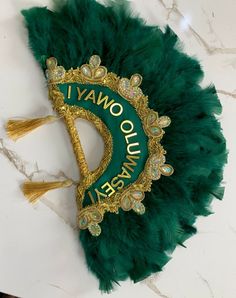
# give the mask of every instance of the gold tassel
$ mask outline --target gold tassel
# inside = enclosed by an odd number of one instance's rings
[[[38,199],[40,197],[46,193],[47,191],[59,188],[68,187],[72,185],[74,183],[70,180],[66,180],[64,181],[44,182],[34,182],[28,181],[23,184],[22,189],[23,193],[30,203],[35,203]]]
[[[50,115],[42,118],[38,118],[26,120],[9,120],[6,125],[6,129],[7,133],[8,136],[15,141],[19,138],[23,137],[24,136],[33,130],[39,127],[44,124],[52,122],[58,120],[59,118],[55,116]]]

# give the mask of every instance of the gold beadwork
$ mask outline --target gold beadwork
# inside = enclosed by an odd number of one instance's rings
[[[64,118],[71,140],[76,157],[82,176],[81,182],[78,185],[77,189],[78,223],[80,229],[89,229],[90,233],[95,236],[99,236],[101,232],[99,224],[103,219],[105,212],[118,213],[121,206],[123,210],[133,210],[140,215],[145,212],[145,206],[141,202],[144,198],[146,192],[151,190],[152,180],[156,180],[160,178],[161,174],[168,176],[173,174],[173,168],[169,165],[165,164],[165,156],[166,152],[163,148],[160,143],[164,133],[163,128],[170,126],[170,118],[166,116],[159,117],[157,113],[148,107],[148,97],[144,95],[140,87],[142,80],[141,75],[137,74],[133,75],[130,80],[126,78],[119,78],[115,73],[108,73],[104,66],[100,66],[101,60],[99,56],[95,55],[90,58],[89,64],[84,64],[79,68],[70,70],[63,72],[62,67],[58,66],[55,58],[50,58],[47,72],[49,87],[49,96],[53,103],[54,109]],[[119,94],[133,106],[141,120],[145,132],[148,137],[148,149],[149,155],[144,168],[135,182],[116,192],[111,196],[87,206],[83,208],[84,193],[93,182],[102,175],[111,160],[113,144],[112,137],[106,125],[96,116],[91,112],[77,106],[71,106],[64,103],[64,96],[59,90],[57,84],[63,83],[77,83],[98,85],[107,87]],[[93,122],[98,131],[102,135],[105,145],[105,154],[98,168],[95,171],[89,172],[87,165],[74,122],[79,117]]]

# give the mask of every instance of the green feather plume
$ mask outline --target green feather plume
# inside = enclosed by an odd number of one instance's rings
[[[150,108],[157,110],[160,115],[168,115],[172,120],[172,125],[166,129],[166,133],[162,143],[168,154],[168,163],[173,165],[175,172],[171,177],[164,177],[153,183],[152,191],[145,196],[146,213],[140,217],[133,212],[120,211],[118,215],[107,213],[101,225],[103,233],[98,237],[94,237],[86,230],[80,231],[80,239],[85,252],[88,268],[99,278],[101,291],[110,292],[118,282],[129,278],[137,282],[147,277],[152,273],[160,271],[170,258],[170,254],[178,244],[182,245],[185,240],[196,232],[194,225],[197,215],[210,215],[209,205],[213,198],[222,199],[223,189],[220,185],[222,178],[222,169],[227,159],[225,139],[222,134],[220,125],[214,116],[221,113],[221,106],[213,85],[203,89],[199,84],[204,75],[198,61],[181,52],[177,36],[168,27],[163,31],[155,26],[149,26],[140,17],[132,17],[127,1],[108,1],[105,7],[93,0],[68,0],[56,5],[53,12],[44,7],[22,11],[29,31],[30,47],[44,71],[46,67],[45,60],[52,56],[57,58],[59,65],[63,65],[66,69],[84,64],[92,54],[99,54],[103,63],[109,70],[123,77],[129,77],[134,73],[140,73],[143,77],[142,89],[149,97]]]

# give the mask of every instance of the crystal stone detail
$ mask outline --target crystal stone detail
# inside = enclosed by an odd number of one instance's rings
[[[96,209],[93,209],[89,214],[91,219],[93,220],[91,221],[100,222],[101,222],[103,218],[102,214]]]
[[[93,55],[93,57],[92,55],[89,61],[89,64],[94,68],[98,68],[100,66],[101,62],[101,58],[97,55]]]
[[[149,159],[148,172],[148,176],[153,180],[158,180],[160,178],[161,174],[160,170],[159,169],[160,165],[165,161],[165,157],[164,156],[160,156],[156,154]]]
[[[169,176],[173,174],[174,170],[172,166],[167,164],[165,164],[161,166],[160,169],[162,174],[166,176]]]
[[[171,123],[171,119],[167,116],[161,116],[158,121],[159,126],[163,128],[168,127]]]
[[[120,203],[121,207],[124,211],[128,211],[132,209],[132,202],[128,195],[125,195],[125,196],[121,198],[121,202]]]
[[[163,136],[164,132],[161,127],[165,127],[169,125],[170,123],[170,118],[166,116],[158,117],[158,113],[152,110],[151,111],[146,117],[145,122],[145,127],[147,134],[152,136],[155,137],[160,138]]]
[[[62,79],[65,75],[65,70],[62,66],[58,66],[53,72],[53,77],[57,80],[58,80]]]
[[[154,154],[151,158],[151,163],[157,165],[155,166],[163,165],[166,161],[166,159],[164,155]]]
[[[145,207],[142,202],[136,201],[138,202],[134,202],[133,207],[133,209],[137,214],[142,215],[145,213]]]
[[[144,192],[137,190],[133,191],[131,193],[132,198],[139,201],[143,200],[145,195],[144,196]]]
[[[85,65],[81,67],[81,71],[84,76],[87,77],[91,78],[92,76],[92,72],[89,66],[87,65]]]
[[[158,168],[154,166],[151,166],[148,171],[149,177],[153,180],[158,180],[160,178],[161,174]]]
[[[147,117],[147,125],[151,126],[153,124],[157,121],[158,117],[158,114],[155,112],[151,112]]]
[[[48,81],[52,82],[56,81],[55,82],[62,80],[65,76],[66,72],[63,66],[57,66],[57,59],[53,57],[52,57],[48,59],[47,59],[46,63],[47,65],[46,76],[48,80]]]
[[[139,74],[135,74],[131,76],[130,83],[131,86],[136,87],[140,86],[142,82],[142,76]]]
[[[149,130],[152,135],[156,137],[160,137],[163,133],[163,131],[160,127],[156,126],[151,126]]]
[[[79,218],[78,225],[79,223],[79,228],[82,229],[86,229],[88,225],[88,220],[86,216],[82,216]]]
[[[139,79],[135,77],[133,79],[131,76],[131,80],[127,79],[128,78],[123,78],[120,80],[118,90],[120,94],[124,97],[128,99],[135,100],[140,99],[143,95],[142,90],[136,85],[132,85],[132,80],[135,81],[136,84],[138,84],[138,82],[139,80],[141,84],[141,79]]]
[[[160,178],[161,174],[165,176],[169,176],[173,174],[174,170],[172,166],[168,164],[164,164],[166,160],[164,155],[161,155],[155,154],[151,156],[148,161],[148,176],[153,180],[157,180]]]
[[[99,81],[103,80],[106,76],[107,74],[107,70],[104,66],[100,66],[101,62],[101,58],[97,55],[92,55],[89,61],[89,64],[85,64],[81,66],[80,71],[81,69],[81,75],[86,79],[90,81]]]
[[[57,59],[54,57],[49,57],[51,58],[47,59],[46,64],[48,69],[55,69],[57,65]]]
[[[92,235],[97,237],[98,236],[101,234],[101,227],[96,223],[92,223],[88,225],[88,229],[89,231]]]
[[[106,76],[106,69],[103,67],[99,67],[99,68],[95,70],[94,74],[94,78],[97,79],[104,78],[102,77]]]

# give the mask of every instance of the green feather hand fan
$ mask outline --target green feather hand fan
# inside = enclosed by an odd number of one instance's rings
[[[222,178],[222,169],[226,159],[226,150],[225,141],[215,115],[222,111],[214,86],[203,89],[199,84],[203,76],[199,62],[178,50],[178,38],[168,27],[163,31],[154,26],[149,26],[140,18],[131,16],[127,2],[121,1],[111,1],[105,6],[93,0],[67,0],[55,5],[55,9],[51,11],[46,8],[34,8],[23,11],[29,33],[29,42],[35,57],[44,71],[48,85],[49,97],[58,116],[48,116],[44,118],[21,121],[10,120],[7,125],[8,135],[16,139],[44,123],[59,119],[64,122],[69,133],[81,176],[76,188],[76,198],[78,209],[78,234],[85,253],[88,267],[98,277],[101,291],[109,292],[118,282],[129,278],[137,282],[162,269],[169,259],[172,251],[196,231],[194,223],[197,216],[210,214],[209,205],[213,198],[222,199],[223,189],[220,185]],[[103,138],[105,148],[103,157],[98,168],[91,172],[86,161],[75,124],[77,117],[91,121]],[[28,181],[23,186],[23,191],[30,201],[34,202],[49,189],[71,186],[71,181],[41,182]]]

